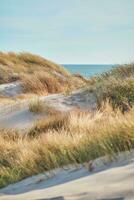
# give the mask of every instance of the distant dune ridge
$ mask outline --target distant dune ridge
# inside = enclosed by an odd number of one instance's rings
[[[0,52],[0,83],[6,83],[16,81],[21,81],[25,92],[41,94],[53,93],[62,92],[67,90],[81,87],[85,82],[85,80],[78,76],[74,76],[70,74],[67,70],[59,65],[52,62],[40,56],[34,55],[30,53],[19,53],[17,54],[12,52],[6,53]]]

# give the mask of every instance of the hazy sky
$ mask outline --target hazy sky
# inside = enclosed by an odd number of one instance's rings
[[[134,0],[0,0],[0,51],[27,51],[41,55],[59,63],[122,63],[132,61],[134,61]]]

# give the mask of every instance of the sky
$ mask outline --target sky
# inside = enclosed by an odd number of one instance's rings
[[[102,63],[113,64],[118,63],[120,64],[134,61],[134,0],[0,0],[0,51],[13,51],[18,52],[23,51],[38,54],[58,63],[66,63],[98,64]]]

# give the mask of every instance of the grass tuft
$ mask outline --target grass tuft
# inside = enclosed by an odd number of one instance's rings
[[[29,111],[35,113],[42,113],[43,112],[45,107],[44,108],[45,104],[45,103],[39,99],[37,99],[35,100],[30,102],[29,105]]]

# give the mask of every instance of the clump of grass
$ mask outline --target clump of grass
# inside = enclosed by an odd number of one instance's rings
[[[40,113],[44,112],[45,113],[49,116],[54,116],[59,115],[57,116],[61,115],[61,112],[57,110],[46,102],[47,101],[42,100],[39,98],[35,98],[35,99],[30,101],[28,107],[29,105],[29,111],[35,113]]]
[[[67,96],[71,95],[72,91],[72,90],[69,86],[65,86],[67,87],[65,88],[63,93],[66,97]]]
[[[65,86],[67,83],[63,81],[58,78],[57,78],[46,72],[38,72],[31,75],[24,75],[22,79],[22,85],[24,89],[25,92],[29,92],[41,94],[58,93],[63,91]]]
[[[38,99],[31,101],[29,104],[29,111],[35,113],[39,113],[43,112],[45,107],[44,106],[45,103],[41,100],[39,99]]]
[[[35,124],[30,130],[27,134],[27,135],[31,137],[31,136],[33,137],[38,136],[43,133],[47,133],[49,130],[58,131],[62,129],[65,129],[65,126],[67,130],[66,124],[67,126],[68,122],[68,115],[64,114],[55,114],[57,115],[53,114],[55,115],[51,115],[46,118],[47,119],[42,119],[36,122]]]
[[[96,95],[98,103],[98,105],[102,105],[100,104],[107,99],[109,99],[112,104],[114,108],[118,107],[123,111],[129,110],[130,105],[131,107],[134,102],[134,78],[132,77],[122,80],[110,79],[103,84],[102,83],[96,86],[95,91],[94,89],[94,94]]]
[[[130,150],[134,147],[134,106],[127,112],[124,115],[119,109],[115,110],[107,103],[107,105],[103,105],[102,109],[97,111],[93,114],[86,112],[77,112],[73,111],[68,114],[67,118],[62,117],[59,115],[53,119],[51,118],[43,121],[39,124],[33,128],[32,133],[36,132],[35,137],[24,136],[16,139],[12,138],[10,139],[0,134],[0,188],[10,183],[15,182],[32,175],[69,164],[86,162],[92,160],[101,156],[110,155],[123,151]]]
[[[134,64],[131,64],[129,65],[120,66],[108,72],[98,76],[91,79],[89,84],[88,89],[91,92],[93,92],[97,99],[98,106],[100,107],[102,102],[105,101],[107,100],[108,98],[114,108],[120,107],[121,110],[124,111],[128,110],[133,104],[134,102]]]

